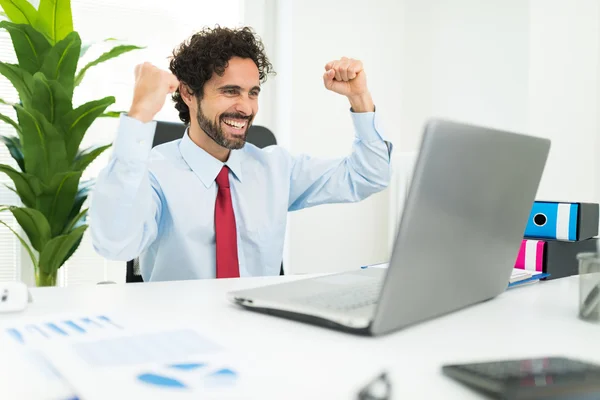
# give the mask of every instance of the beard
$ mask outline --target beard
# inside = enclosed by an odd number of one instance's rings
[[[212,139],[219,145],[230,150],[234,150],[243,148],[246,142],[247,133],[252,120],[252,116],[246,116],[239,113],[225,113],[217,117],[215,121],[209,120],[203,113],[200,106],[198,108],[196,117],[200,128]],[[224,118],[241,119],[247,120],[246,126],[243,135],[230,139],[226,137],[221,126],[221,123]]]

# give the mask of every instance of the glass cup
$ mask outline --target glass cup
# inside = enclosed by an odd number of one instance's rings
[[[585,252],[577,255],[579,266],[579,316],[582,320],[594,322],[600,322],[600,254],[595,252]]]

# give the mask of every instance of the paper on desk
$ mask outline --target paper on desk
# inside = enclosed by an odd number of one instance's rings
[[[231,356],[211,348],[212,344],[193,331],[165,331],[148,336],[136,335],[127,338],[85,343],[66,348],[54,347],[46,349],[45,353],[72,385],[81,398],[93,400],[127,398],[158,399],[238,398],[245,390],[240,390],[246,379],[241,370],[240,362]],[[198,351],[198,347],[208,351]]]
[[[360,267],[362,268],[360,269],[373,268],[388,268],[389,263],[382,263],[378,264],[374,264]]]
[[[0,340],[8,341],[28,347],[60,342],[71,342],[86,338],[95,337],[104,337],[107,335],[122,335],[127,326],[118,324],[110,317],[101,314],[85,315],[58,314],[45,317],[32,317],[19,319],[16,323],[11,321],[5,322],[0,325]]]
[[[79,398],[89,399],[124,398],[162,399],[167,398],[197,398],[201,393],[203,398],[232,398],[239,397],[241,385],[246,381],[246,372],[253,369],[242,365],[242,360],[231,355],[223,346],[194,329],[174,326],[165,327],[149,321],[132,322],[131,318],[101,315],[86,316],[67,316],[25,321],[15,326],[2,326],[4,340],[27,349],[38,351],[56,368]]]
[[[524,270],[525,269],[520,269],[514,268],[511,273],[511,276],[509,282],[511,283],[531,278],[531,277],[542,273],[541,272]],[[362,269],[371,268],[388,268],[389,263],[381,263],[379,264],[375,264],[361,267]]]
[[[509,281],[511,283],[530,278],[534,274],[530,271],[529,271],[521,269],[513,269],[511,273],[511,275]]]
[[[4,395],[10,398],[62,400],[77,398],[73,388],[41,351],[40,347],[51,345],[61,341],[73,340],[88,330],[88,325],[92,324],[99,329],[108,329],[111,325],[110,319],[104,316],[81,317],[75,318],[69,315],[56,315],[48,318],[22,318],[16,321],[8,321],[0,323],[0,347],[2,351],[2,363],[0,363],[0,386]]]
[[[60,375],[41,353],[35,350],[27,349],[5,343],[0,344],[1,351],[0,364],[0,390],[2,398],[15,399],[58,400],[75,399],[76,395],[73,389]]]
[[[526,281],[531,282],[537,282],[541,279],[549,276],[549,274],[537,271],[532,271],[514,268],[512,272],[509,280],[509,284],[516,284],[520,282]]]

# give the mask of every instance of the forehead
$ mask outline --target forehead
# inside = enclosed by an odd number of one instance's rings
[[[207,83],[214,87],[219,87],[225,85],[235,85],[247,89],[256,86],[260,86],[259,73],[258,68],[252,60],[248,58],[233,57],[229,60],[228,65],[224,72],[223,76],[219,76],[218,74],[213,74],[212,78]]]

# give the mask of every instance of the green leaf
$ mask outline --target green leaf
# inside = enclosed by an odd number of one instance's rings
[[[83,238],[83,236],[81,236],[74,244],[71,248],[62,262],[62,264],[61,265],[65,263],[75,252],[80,245]]]
[[[17,131],[18,133],[21,130],[18,124],[11,118],[0,113],[0,120],[9,124],[13,126]]]
[[[13,159],[16,161],[21,171],[26,172],[25,168],[24,159],[19,138],[12,136],[6,136],[0,135],[0,139],[6,146]]]
[[[69,224],[65,229],[62,234],[68,234],[73,230],[85,224],[87,216],[88,209],[85,209],[73,218]],[[66,262],[76,250],[79,246],[82,238],[80,238],[72,247],[67,255],[62,263]]]
[[[78,58],[81,45],[81,41],[77,32],[71,32],[62,40],[55,45],[48,53],[41,68],[41,72],[45,75],[48,80],[58,80],[71,98],[74,86],[74,75],[77,68]]]
[[[17,65],[8,63],[0,62],[0,74],[4,75],[12,84],[18,92],[21,101],[24,107],[28,108],[31,104],[31,100],[33,84],[33,78],[31,74]]]
[[[71,211],[68,218],[69,221],[73,220],[80,211],[83,205],[87,199],[88,195],[92,188],[95,182],[94,178],[86,181],[80,182],[77,193],[73,202],[73,207],[72,205]]]
[[[81,177],[81,172],[68,172],[57,177],[52,187],[56,187],[54,200],[52,204],[50,222],[53,229],[53,233],[57,234],[61,232],[67,222],[74,200],[78,191],[79,181]]]
[[[64,173],[58,174],[53,177],[49,186],[45,188],[44,192],[38,199],[38,209],[46,216],[50,224],[52,235],[56,236],[63,230],[65,225],[70,221],[69,217],[78,189],[79,181],[81,177],[81,172],[76,172],[70,171]]]
[[[22,227],[34,249],[40,252],[51,238],[51,233],[50,226],[45,216],[39,211],[35,209],[22,207],[10,206],[8,208],[12,213],[21,227]]]
[[[19,62],[19,66],[31,74],[35,74],[41,68],[44,58],[51,46],[45,37],[31,26],[24,24],[15,24],[8,21],[1,21],[0,28],[6,29],[10,34],[15,51]]]
[[[9,106],[14,106],[15,103],[11,103],[4,100],[0,98],[0,104],[11,105]]]
[[[85,222],[87,215],[89,209],[87,208],[78,213],[75,217],[73,217],[63,230],[62,234],[70,233],[73,229],[78,227],[85,223]]]
[[[70,0],[40,0],[39,11],[39,16],[35,26],[41,31],[45,32],[54,43],[58,42],[64,38],[73,31],[73,24]]]
[[[20,124],[22,128],[20,136],[25,163],[25,168],[27,172],[37,176],[44,181],[48,180],[49,169],[48,151],[46,141],[46,136],[39,121],[27,110],[22,107],[17,105],[15,107]]]
[[[119,118],[121,115],[122,114],[127,112],[125,111],[108,111],[99,116],[102,117],[115,118]]]
[[[15,107],[22,131],[20,137],[27,172],[37,176],[44,182],[47,182],[53,175],[67,170],[69,165],[67,161],[65,143],[63,136],[40,112],[32,109],[28,111],[17,104]]]
[[[71,169],[75,171],[83,171],[103,152],[107,149],[112,146],[111,144],[103,146],[94,146],[84,150],[80,151],[75,158]]]
[[[39,267],[42,271],[49,273],[57,271],[67,260],[70,253],[73,247],[82,237],[88,225],[84,225],[75,229],[68,234],[55,237],[48,242],[40,254]]]
[[[66,131],[66,140],[67,156],[69,161],[74,160],[82,140],[87,130],[91,125],[106,109],[109,106],[115,102],[115,98],[111,96],[99,100],[93,101],[84,104],[73,110],[66,115],[63,120],[64,127]]]
[[[27,0],[0,0],[0,5],[6,14],[6,15],[13,23],[34,25],[34,24],[38,17],[38,13],[31,3]]]
[[[0,172],[7,174],[14,184],[17,192],[22,202],[28,207],[35,207],[36,203],[36,178],[28,174],[19,172],[7,165],[0,164]]]
[[[58,118],[63,116],[73,109],[70,97],[58,81],[48,81],[42,73],[38,72],[33,76],[34,80],[32,104],[33,109],[39,111],[50,123],[54,123]]]
[[[18,191],[17,193],[16,189],[12,188],[12,187],[5,183],[2,184],[9,190],[13,192],[18,195]]]
[[[5,222],[0,220],[0,224],[2,224],[6,226],[19,240],[23,246],[27,251],[30,257],[35,270],[37,271],[38,267],[38,263],[31,248],[23,238],[12,228],[6,223]]]
[[[137,46],[133,45],[120,45],[113,48],[109,51],[104,53],[95,60],[89,63],[80,70],[75,79],[75,87],[77,87],[81,82],[87,70],[90,68],[108,60],[115,58],[123,54],[134,50],[143,49],[144,47]]]

